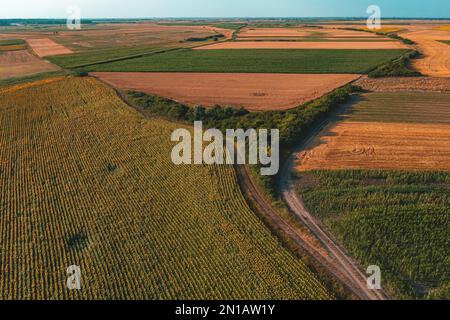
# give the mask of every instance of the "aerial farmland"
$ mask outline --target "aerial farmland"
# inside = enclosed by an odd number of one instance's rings
[[[449,300],[450,216],[450,19],[384,19],[379,29],[368,28],[362,18],[227,18],[82,19],[80,28],[69,29],[65,19],[0,19],[0,296],[1,300],[256,300]],[[234,131],[250,144],[242,159],[214,163],[203,159],[193,164],[173,161],[174,148],[185,134],[197,138],[197,124],[202,122],[202,146],[195,142],[177,155],[184,159],[212,154],[214,159],[230,150],[229,140],[222,139],[211,153],[213,137]],[[277,157],[277,174],[262,175],[264,152]],[[256,143],[259,157],[252,158],[251,138],[265,136],[274,144]],[[382,285],[370,287],[368,270],[381,270]],[[242,145],[233,141],[230,148],[240,153]]]

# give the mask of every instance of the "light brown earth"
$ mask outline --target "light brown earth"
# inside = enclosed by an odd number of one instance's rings
[[[59,70],[59,67],[50,63],[51,62],[44,61],[26,51],[25,49],[20,51],[14,51],[6,52],[0,55],[0,79],[30,75],[43,72],[47,72]]]
[[[317,137],[310,148],[298,155],[300,160],[297,169],[301,171],[329,169],[396,169],[419,170],[450,170],[450,125],[440,125],[367,122],[341,122],[328,130],[326,134]]]
[[[190,105],[202,105],[211,107],[216,105],[242,107],[252,111],[283,110],[292,108],[319,97],[347,83],[356,79],[361,75],[351,74],[274,74],[198,73],[139,73],[100,72],[91,74],[118,88],[135,90],[169,98]]]
[[[61,55],[73,53],[73,51],[54,41],[48,38],[28,38],[27,41],[33,51],[40,57],[53,56],[57,55]]]
[[[199,47],[193,48],[196,50],[206,50],[229,49],[404,49],[408,47],[398,42],[389,41],[383,42],[309,42],[297,42],[267,41],[240,41],[238,42],[223,42]]]

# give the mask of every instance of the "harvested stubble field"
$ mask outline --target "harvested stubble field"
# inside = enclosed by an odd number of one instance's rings
[[[307,299],[331,298],[330,294],[304,264],[284,248],[249,208],[240,191],[233,168],[228,166],[174,166],[170,159],[170,135],[178,125],[161,120],[146,119],[119,99],[113,90],[93,78],[66,78],[1,90],[0,123],[0,240],[2,247],[0,258],[0,298],[5,299],[61,299],[74,298],[97,299]],[[67,267],[75,264],[81,266],[83,290],[70,292],[66,289]]]
[[[299,106],[306,102],[320,97],[327,93],[356,79],[360,75],[348,74],[256,74],[234,73],[145,73],[102,72],[91,74],[118,88],[139,91],[168,98],[192,106],[201,105],[211,107],[218,105],[225,106],[243,107],[252,111],[284,110]]]
[[[400,93],[372,93],[363,95],[362,100],[353,107],[348,115],[344,116],[347,120],[330,126],[323,135],[318,136],[308,149],[299,155],[298,170],[303,171],[319,169],[398,169],[421,170],[450,170],[450,95],[434,93]]]
[[[54,41],[48,38],[31,38],[26,40],[31,48],[39,57],[43,57],[61,55],[69,54],[73,52],[73,51]]]
[[[59,70],[59,68],[47,61],[43,61],[31,54],[25,50],[20,50],[16,51],[11,51],[0,53],[0,79],[8,79],[6,78],[25,76],[39,73],[43,72],[47,72]]]
[[[236,42],[222,42],[194,48],[196,50],[212,50],[249,49],[342,49],[361,49],[365,50],[396,49],[407,49],[407,46],[399,42],[389,41],[384,42],[366,41],[361,41],[357,42],[353,41],[348,42],[342,41],[329,41],[331,42],[323,41],[270,41],[238,41]]]
[[[421,170],[450,170],[450,125],[434,125],[412,124],[367,122],[343,122],[330,129],[328,133],[318,138],[312,149],[301,155],[302,160],[297,168],[302,171],[321,169],[398,169]]]
[[[301,27],[299,28],[245,28],[240,31],[238,35],[239,38],[250,38],[257,37],[261,38],[268,37],[275,37],[279,38],[286,37],[298,38],[305,37],[322,37],[326,38],[329,37],[336,38],[340,37],[351,38],[383,38],[383,37],[373,34],[356,31],[338,29],[330,28],[309,28]]]
[[[96,72],[102,71],[119,72],[223,72],[246,73],[346,73],[352,74],[365,73],[405,53],[405,50],[294,50],[281,49],[271,50],[260,49],[256,50],[192,50],[184,49],[176,51],[87,67],[81,70]]]
[[[412,66],[424,75],[436,77],[450,77],[450,46],[440,41],[450,40],[450,33],[447,31],[437,30],[433,29],[433,26],[418,26],[414,27],[410,27],[407,32],[400,34],[403,36],[415,42],[417,48],[423,55],[421,59],[414,59]]]
[[[448,289],[450,274],[448,263],[450,256],[450,173],[436,172],[423,172],[364,170],[346,170],[330,171],[312,171],[298,174],[299,192],[307,207],[334,233],[350,252],[363,266],[374,265],[380,266],[382,273],[382,286],[389,289],[398,299],[450,299],[450,293]]]

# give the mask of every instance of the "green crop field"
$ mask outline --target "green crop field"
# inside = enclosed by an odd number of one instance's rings
[[[360,100],[352,106],[352,111],[345,117],[351,121],[364,121],[387,122],[419,123],[440,124],[450,124],[450,93],[420,92],[394,92],[392,93],[370,93],[361,95]]]
[[[234,169],[230,166],[175,166],[169,157],[174,143],[170,141],[171,133],[180,125],[155,118],[147,119],[121,101],[114,91],[93,78],[75,78],[52,79],[0,89],[0,188],[1,192],[0,203],[0,299],[325,299],[331,299],[332,295],[302,261],[286,250],[252,211],[241,194]],[[82,290],[70,291],[66,289],[67,268],[72,265],[80,265]]]
[[[450,173],[430,172],[369,171],[312,171],[298,174],[299,191],[309,210],[323,221],[363,266],[376,265],[381,267],[383,283],[400,298],[450,298],[450,271],[448,267],[450,256]]]
[[[63,68],[73,68],[85,65],[91,64],[102,63],[106,61],[118,59],[122,59],[127,57],[143,55],[144,54],[151,54],[163,50],[168,50],[172,47],[163,48],[159,46],[143,46],[141,47],[135,47],[113,48],[89,51],[72,54],[47,57],[48,60],[57,65]]]
[[[27,43],[24,40],[20,39],[8,39],[6,40],[0,40],[0,46],[8,46],[19,45],[23,45]]]
[[[98,65],[87,67],[86,71],[102,71],[131,72],[135,71],[162,72],[230,72],[279,73],[366,73],[378,66],[382,65],[406,52],[405,50],[285,50],[267,50],[263,49],[247,50],[194,50],[184,49],[178,51]]]

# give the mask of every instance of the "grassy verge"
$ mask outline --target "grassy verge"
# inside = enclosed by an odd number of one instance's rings
[[[448,265],[450,242],[449,234],[450,226],[450,173],[439,172],[351,171],[316,171],[298,174],[298,179],[300,193],[308,208],[323,221],[328,228],[343,242],[345,246],[364,266],[377,265],[381,267],[384,284],[400,298],[437,299],[450,299],[449,284],[450,275]]]
[[[232,72],[275,73],[367,73],[378,66],[383,65],[404,54],[406,50],[282,50],[267,50],[263,49],[249,50],[194,50],[184,49],[165,53],[125,60],[86,67],[86,71],[146,72]]]

